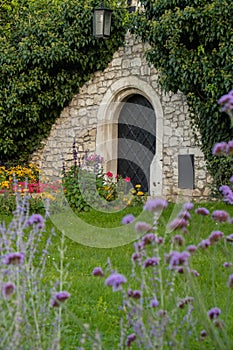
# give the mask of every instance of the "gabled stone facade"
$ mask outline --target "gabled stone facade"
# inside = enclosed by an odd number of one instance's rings
[[[117,174],[117,125],[121,107],[130,95],[138,94],[144,96],[150,103],[154,109],[156,121],[156,151],[150,166],[150,195],[155,196],[162,196],[174,200],[180,195],[200,200],[208,197],[211,179],[206,170],[203,154],[195,143],[192,133],[186,100],[185,96],[181,93],[176,94],[163,92],[158,80],[158,73],[153,66],[149,66],[144,55],[147,46],[135,40],[133,36],[127,34],[124,47],[120,48],[114,55],[112,60],[103,72],[96,72],[91,79],[81,89],[78,94],[74,96],[70,104],[63,111],[53,126],[49,137],[44,141],[44,148],[33,155],[33,160],[39,162],[45,176],[52,177],[61,176],[62,158],[70,165],[73,159],[72,146],[75,136],[79,158],[83,156],[85,151],[94,152],[102,155],[106,161],[106,168]],[[182,159],[181,155],[189,155],[194,162],[194,188],[179,188],[180,177],[185,177],[185,166],[178,167],[178,163]]]

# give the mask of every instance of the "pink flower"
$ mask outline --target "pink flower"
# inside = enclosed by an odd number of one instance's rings
[[[123,180],[128,183],[131,181],[130,177],[127,177]]]

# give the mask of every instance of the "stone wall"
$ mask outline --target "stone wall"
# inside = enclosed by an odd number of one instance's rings
[[[202,152],[195,144],[191,129],[186,99],[183,94],[164,93],[158,81],[158,73],[153,66],[148,65],[144,56],[147,46],[135,40],[133,36],[127,34],[124,47],[120,48],[114,55],[112,60],[103,72],[98,71],[93,76],[80,90],[73,98],[69,105],[63,111],[53,126],[49,137],[43,143],[43,148],[33,155],[32,160],[39,163],[44,175],[50,177],[60,177],[63,158],[68,166],[72,163],[73,156],[72,149],[74,136],[76,139],[78,154],[80,158],[84,155],[85,151],[101,153],[107,162],[107,169],[117,172],[116,164],[117,152],[116,134],[117,120],[119,116],[119,107],[131,94],[140,94],[147,98],[153,106],[156,117],[156,154],[151,164],[150,183],[150,194],[156,196],[163,196],[174,201],[179,195],[201,199],[207,198],[209,191],[209,185],[211,181],[206,170]],[[179,190],[178,185],[178,155],[193,154],[195,169],[195,189]]]

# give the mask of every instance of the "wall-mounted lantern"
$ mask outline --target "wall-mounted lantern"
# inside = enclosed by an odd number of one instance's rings
[[[111,33],[111,24],[112,10],[109,9],[103,6],[102,4],[99,8],[95,8],[94,10],[93,23],[93,34],[95,38],[109,38]]]

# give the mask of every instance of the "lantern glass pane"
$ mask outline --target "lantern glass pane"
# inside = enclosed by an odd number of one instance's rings
[[[110,36],[111,24],[111,19],[112,13],[110,11],[106,11],[105,13],[104,26],[104,36]]]
[[[94,21],[95,35],[97,36],[101,36],[103,35],[104,19],[104,11],[102,10],[96,10],[95,13]]]

